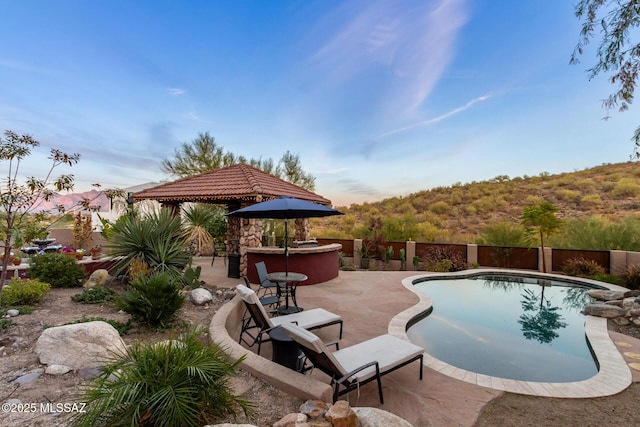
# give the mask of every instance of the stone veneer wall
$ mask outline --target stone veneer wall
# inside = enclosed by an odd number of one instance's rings
[[[305,241],[309,240],[309,234],[310,236],[309,227],[309,220],[305,218],[299,218],[295,220],[295,227],[294,240]]]
[[[240,275],[247,275],[247,248],[262,247],[262,219],[241,219],[241,224],[239,236],[240,262]]]

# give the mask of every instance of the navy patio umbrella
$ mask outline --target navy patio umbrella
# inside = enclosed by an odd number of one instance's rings
[[[288,196],[283,196],[278,198],[259,203],[228,213],[227,216],[232,217],[246,218],[267,219],[285,219],[285,273],[288,273],[288,219],[304,218],[323,217],[335,215],[342,215],[342,213],[336,210],[326,206],[304,200]]]

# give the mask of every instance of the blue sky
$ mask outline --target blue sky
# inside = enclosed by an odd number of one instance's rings
[[[589,82],[586,70],[593,62],[595,45],[591,46],[580,65],[569,65],[569,58],[578,39],[580,25],[573,13],[573,1],[542,0],[290,1],[162,1],[0,0],[0,128],[33,135],[43,145],[24,167],[24,174],[42,175],[50,146],[83,155],[79,165],[58,172],[75,174],[77,191],[88,190],[94,181],[106,187],[123,187],[167,179],[158,166],[183,143],[192,141],[201,132],[210,132],[225,149],[248,157],[279,158],[286,150],[299,154],[304,168],[316,177],[317,192],[339,205],[378,200],[454,183],[487,180],[499,175],[518,176],[568,172],[602,164],[628,161],[633,147],[630,139],[638,121],[634,107],[605,121],[601,101],[614,89],[603,76]]]

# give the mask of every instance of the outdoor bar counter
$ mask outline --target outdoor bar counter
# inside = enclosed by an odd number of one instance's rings
[[[305,274],[309,279],[298,284],[300,286],[309,285],[326,282],[337,277],[339,272],[339,253],[342,248],[342,244],[330,244],[313,247],[289,248],[288,271]],[[284,248],[276,247],[247,248],[247,276],[251,283],[260,283],[254,264],[263,260],[269,273],[285,271],[285,265]]]

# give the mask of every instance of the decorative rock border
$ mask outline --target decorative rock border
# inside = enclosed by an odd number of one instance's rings
[[[598,302],[586,305],[583,311],[584,314],[612,319],[618,326],[627,326],[631,324],[640,327],[640,290],[615,291],[613,290],[589,290],[588,295],[600,302]]]

